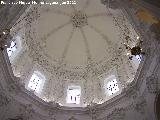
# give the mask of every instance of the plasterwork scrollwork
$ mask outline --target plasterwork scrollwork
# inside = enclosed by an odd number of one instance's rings
[[[38,48],[35,50],[40,50],[42,48]],[[30,33],[35,32],[33,31],[31,32],[30,30]],[[30,35],[30,37],[31,37],[31,36]],[[33,41],[33,38],[32,39]],[[35,47],[35,46],[34,45],[34,47]],[[32,46],[32,48],[33,48],[33,47]]]
[[[124,120],[126,113],[125,109],[123,108],[115,108],[112,112],[103,118],[97,120]]]
[[[124,92],[126,92],[126,97],[130,99],[134,99],[135,100],[138,96],[139,94],[135,87],[131,88],[129,85],[128,88],[124,89],[123,93]]]
[[[51,76],[47,77],[51,79],[47,80],[51,82],[49,82],[47,83],[46,88],[47,88],[46,92],[46,96],[48,96],[48,99],[54,100],[55,96],[57,97],[57,101],[59,101],[59,96],[57,96],[58,94],[61,96],[63,93],[63,91],[59,92],[61,93],[60,95],[59,93],[57,90],[62,88],[64,87],[63,85],[64,73],[65,75],[64,71],[65,71],[62,66],[62,68],[58,66],[58,67],[53,68],[58,72],[56,73],[53,72],[53,76]],[[111,114],[110,114],[106,117],[101,120],[123,120],[125,115],[124,109],[122,108],[115,109]],[[145,112],[146,106],[145,108],[146,104],[146,102],[143,98],[142,100],[140,100],[135,103],[134,102],[131,106],[135,109],[134,110],[141,114],[144,114]],[[99,70],[100,68],[97,69],[97,72],[93,72],[97,74],[94,74],[95,79],[96,81],[96,77],[95,76],[98,75],[102,74],[105,70],[105,72],[109,69],[107,64],[106,62],[106,66],[104,66],[102,71]],[[131,90],[133,91],[128,91],[128,95],[130,94],[129,98],[133,97],[133,99],[137,98],[137,91],[135,90],[136,91]],[[52,82],[55,82],[51,80],[55,79],[55,81],[56,81],[60,80],[60,85],[57,84],[59,83],[55,84],[58,85],[57,88],[53,89],[55,87],[51,86],[48,85]],[[32,116],[32,113],[34,111],[31,109],[29,109],[25,106],[26,109],[24,113],[27,113],[23,115],[26,116],[27,116],[27,120],[28,118],[28,113],[29,113],[29,116]],[[80,77],[78,72],[76,75],[76,71],[74,75],[73,73],[72,80],[76,79],[75,80],[79,78],[81,79],[81,75]],[[48,92],[53,90],[53,91],[57,91],[57,93],[56,94],[52,93],[47,93]],[[118,60],[122,62],[123,64],[123,59],[122,61],[117,58],[116,60]],[[95,109],[93,109],[92,113],[95,113]],[[92,86],[91,85],[88,89],[91,89]],[[119,67],[118,65],[119,71],[121,67],[121,66]],[[82,78],[84,74],[82,72]],[[37,63],[36,59],[35,61],[35,63]],[[121,75],[125,73],[120,73]],[[136,97],[134,97],[134,95],[135,93],[136,95],[135,95]],[[90,100],[90,98],[88,98],[89,102]],[[86,86],[86,90],[87,92],[87,87]],[[36,58],[37,59],[39,60],[40,59]],[[124,67],[121,68],[124,69]],[[89,77],[91,76],[89,75],[88,75]],[[38,55],[41,57],[39,54]],[[72,77],[67,77],[70,78]],[[52,97],[53,94],[53,99]],[[33,107],[28,107],[31,108]],[[32,111],[32,112],[31,112],[28,111]],[[100,65],[99,67],[101,67]],[[49,86],[49,88],[47,87]],[[87,101],[87,99],[85,100]],[[92,77],[92,74],[91,75]],[[57,79],[58,77],[58,80]],[[89,82],[88,83],[89,85]],[[72,120],[72,117],[71,118]]]
[[[129,21],[124,14],[120,13],[114,13],[113,15],[112,13],[113,20],[115,23],[115,27],[116,25],[118,30],[119,29],[120,36],[119,34],[120,39],[123,41],[123,43],[121,44],[126,43],[132,47],[133,46],[138,42],[137,37],[138,36],[136,32]],[[109,11],[111,11],[110,9]]]
[[[94,90],[92,86],[89,81],[86,80],[91,79],[97,80],[97,76],[98,76],[110,70],[111,68],[116,67],[118,74],[120,80],[123,86],[126,86],[126,81],[127,83],[128,79],[133,79],[133,76],[135,73],[126,56],[123,55],[124,51],[124,47],[117,48],[117,49],[110,47],[110,52],[112,52],[112,55],[109,60],[106,55],[101,61],[97,62],[93,61],[91,64],[87,64],[87,66],[74,66],[68,65],[65,61],[61,62],[61,59],[59,60],[56,59],[51,61],[49,57],[50,56],[44,55],[44,47],[43,43],[36,41],[37,38],[36,33],[36,21],[41,13],[38,12],[39,8],[38,7],[34,8],[34,6],[32,10],[31,8],[31,14],[26,13],[27,17],[23,19],[21,17],[21,22],[17,23],[15,29],[13,29],[13,34],[16,30],[24,28],[25,26],[25,36],[24,40],[26,51],[20,56],[18,64],[16,63],[13,65],[15,70],[18,69],[17,73],[21,74],[22,78],[28,78],[26,77],[30,74],[29,71],[34,68],[32,67],[35,66],[40,66],[39,68],[47,74],[47,80],[44,86],[44,90],[42,94],[44,95],[44,97],[52,101],[53,100],[59,101],[63,95],[64,79],[67,79],[68,81],[72,80],[77,81],[75,80],[80,80],[84,81],[84,84],[86,84],[85,90],[88,91],[85,95],[89,97],[84,99],[86,102],[94,100],[92,96]],[[114,17],[115,23],[119,23],[120,26],[116,25],[120,32],[120,38],[123,44],[125,34],[129,31],[130,36],[134,36],[133,35],[131,35],[136,33],[132,30],[128,30],[133,28],[131,26],[128,22],[126,25],[126,21],[123,15]],[[101,90],[99,85],[97,82],[97,86],[94,89],[98,90],[96,95],[98,98],[98,92],[102,91]],[[136,36],[132,38],[131,42],[135,42],[134,40]],[[23,71],[19,71],[23,68],[22,67],[25,68]],[[129,73],[125,74],[128,69]],[[55,83],[57,82],[56,81],[62,81],[60,82]],[[28,59],[27,58],[26,60],[27,56],[29,56]],[[17,67],[20,65],[21,67]],[[92,84],[96,85],[95,83]],[[52,91],[57,91],[55,92]]]
[[[126,105],[122,105],[124,106],[119,108],[114,108],[114,109],[111,113],[106,116],[102,118],[98,118],[98,120],[123,120],[127,118],[127,116],[125,116],[131,112],[135,114],[139,114],[143,115],[143,119],[144,118],[148,115],[146,114],[147,108],[147,104],[145,96],[141,95],[137,96],[134,100],[131,100],[131,99],[127,101]],[[97,116],[99,116],[102,114],[97,114]],[[108,111],[107,110],[103,110],[103,112],[105,113],[104,111]]]

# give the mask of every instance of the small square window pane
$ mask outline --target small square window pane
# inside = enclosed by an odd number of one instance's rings
[[[31,89],[37,91],[35,92],[39,92],[40,86],[42,82],[42,80],[37,76],[39,75],[33,74],[29,82],[28,87]]]
[[[67,103],[78,104],[80,104],[80,96],[81,92],[80,87],[69,87],[67,90]]]
[[[137,58],[138,62],[141,62],[142,58],[142,55],[136,55],[136,60]]]
[[[106,87],[106,92],[110,95],[112,95],[118,92],[119,90],[118,84],[116,80],[117,79],[114,79],[112,80],[107,83],[105,89]]]
[[[7,48],[7,51],[9,58],[12,54],[13,53],[17,50],[17,46],[15,41],[12,41],[10,47],[11,48]]]

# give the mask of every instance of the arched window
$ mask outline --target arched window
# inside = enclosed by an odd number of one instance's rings
[[[135,57],[134,55],[131,61],[131,63],[134,68],[134,69],[138,69],[139,65],[142,60],[142,55],[136,55]]]
[[[40,93],[43,87],[45,81],[45,77],[40,73],[37,71],[35,71],[32,75],[28,84],[27,88],[30,90],[32,90],[36,92],[36,93]]]
[[[12,41],[10,46],[11,47],[7,48],[7,52],[9,57],[17,50],[17,45],[16,41]]]
[[[140,63],[142,59],[142,55],[137,55],[135,56],[138,62]]]
[[[80,86],[68,86],[67,93],[67,100],[66,98],[67,103],[76,104],[80,104],[81,88]]]
[[[13,38],[13,42],[12,40],[11,44],[9,48],[7,48],[7,52],[9,57],[9,59],[12,63],[13,59],[14,61],[15,59],[18,55],[19,54],[20,54],[21,49],[22,51],[21,38],[20,36],[16,36]]]
[[[113,79],[107,83],[106,88],[106,92],[110,95],[112,95],[119,91],[118,83],[117,83],[116,79]]]
[[[121,92],[121,88],[119,83],[115,76],[113,75],[112,75],[108,77],[104,80],[104,86],[106,95],[109,96],[114,96],[120,93]]]

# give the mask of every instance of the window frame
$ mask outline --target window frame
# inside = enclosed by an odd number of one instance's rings
[[[80,80],[73,81],[69,79],[64,79],[65,83],[64,84],[64,90],[63,88],[64,92],[64,96],[62,101],[61,99],[61,102],[59,101],[63,106],[72,107],[86,107],[86,106],[83,102],[83,98],[85,93],[84,90],[84,81]],[[81,90],[80,100],[80,104],[73,104],[67,103],[67,92],[68,86],[80,86]]]
[[[44,84],[46,80],[45,76],[40,72],[38,71],[33,71],[28,80],[25,86],[26,89],[30,91],[34,92],[34,94],[39,95],[41,94]],[[30,84],[31,80],[31,79],[34,74],[41,80],[40,86],[38,92],[32,89],[28,86]]]
[[[141,54],[140,57],[138,54],[137,56],[133,56],[132,61],[131,59],[131,63],[134,69],[137,70],[139,66],[143,59],[143,56]],[[137,58],[139,57],[140,59]]]
[[[101,90],[99,94],[100,97],[101,95],[102,100],[99,102],[102,103],[120,94],[121,94],[123,87],[123,83],[121,83],[121,81],[119,79],[116,67],[114,67],[109,70],[107,71],[109,72],[104,73],[99,76],[98,77],[99,81],[100,80],[101,87],[100,85]],[[105,84],[107,83],[104,83],[110,81],[110,79],[108,79],[112,76],[114,76],[115,77],[117,82],[119,86],[119,91],[117,93],[110,96],[107,94],[106,93],[105,88]]]
[[[18,53],[19,55],[22,50],[21,37],[22,36],[17,35],[14,37],[13,38],[11,41],[16,43],[16,49],[9,57],[7,50],[8,49],[12,46],[10,45],[6,50],[6,52],[8,56],[11,63],[15,60],[18,55]]]
[[[105,93],[110,96],[111,96],[117,93],[118,92],[119,92],[120,89],[119,89],[119,85],[115,76],[111,75],[111,76],[105,79],[104,82]],[[118,89],[117,87],[118,91],[117,91],[111,94],[110,93],[108,89],[108,84],[113,81],[117,81],[116,82]],[[107,79],[107,80],[106,81],[106,79]],[[112,89],[112,88],[111,87],[111,89]]]
[[[73,104],[78,105],[81,103],[81,86],[75,85],[69,85],[67,89],[66,103],[69,104]],[[79,100],[78,104],[76,104],[76,101],[75,103],[69,102],[68,103],[69,99],[68,97],[72,97],[67,95],[69,94],[68,91],[69,93],[69,89],[76,89],[74,90],[78,89],[80,93]],[[78,95],[73,95],[76,96],[77,96]],[[70,101],[72,101],[71,99]],[[78,97],[76,97],[76,98],[77,98]]]
[[[105,100],[108,100],[118,95],[122,92],[122,87],[117,75],[115,74],[111,74],[107,76],[105,76],[105,78],[103,80],[103,88]],[[119,91],[115,92],[114,94],[110,95],[109,94],[106,90],[107,86],[107,84],[113,80],[114,79],[116,79],[118,85]]]
[[[17,49],[17,44],[15,40],[14,41],[11,41],[10,47],[7,48],[7,53],[10,58],[16,52]],[[12,46],[12,43],[14,44],[14,46]],[[15,48],[15,50],[12,49]],[[10,51],[10,52],[9,52]],[[10,53],[10,54],[9,54]]]

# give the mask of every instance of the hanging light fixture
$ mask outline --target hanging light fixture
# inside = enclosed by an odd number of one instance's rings
[[[130,60],[132,60],[133,56],[135,56],[140,55],[138,56],[146,54],[143,52],[141,47],[139,46],[143,43],[142,42],[141,40],[138,44],[131,48],[130,46],[125,43],[124,44],[127,50],[130,50],[127,52],[127,56],[128,55]],[[139,39],[139,37],[136,38]]]
[[[127,50],[128,50],[127,55],[128,55],[130,60],[132,60],[133,56],[135,56],[139,55],[140,56],[145,54],[142,50],[141,45],[143,41],[141,41],[139,36],[138,36],[135,38],[139,41],[138,44],[131,48],[128,44],[132,39],[131,38],[129,34],[130,32],[129,31],[124,34],[125,43],[124,44]],[[104,2],[105,4],[107,0],[101,0],[102,4]],[[117,21],[116,19],[115,21],[118,26],[120,26],[120,25]],[[112,14],[108,8],[108,12],[112,15]],[[121,27],[120,28],[121,30]]]

